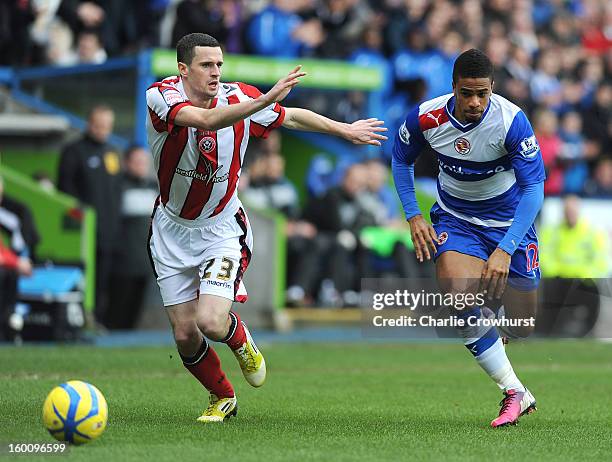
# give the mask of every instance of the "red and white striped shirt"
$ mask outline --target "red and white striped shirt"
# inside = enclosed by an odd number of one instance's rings
[[[205,131],[194,128],[175,125],[174,119],[180,108],[191,104],[187,97],[180,77],[169,77],[152,85],[146,93],[149,116],[147,120],[147,135],[157,173],[160,191],[160,201],[170,212],[178,217],[189,220],[212,218],[224,211],[234,214],[240,205],[237,195],[237,188],[244,156],[250,136],[266,138],[271,130],[280,126],[284,120],[285,110],[277,102],[231,126],[215,131]],[[220,83],[218,95],[212,102],[211,108],[234,104],[259,97],[262,93],[255,87],[239,82]]]

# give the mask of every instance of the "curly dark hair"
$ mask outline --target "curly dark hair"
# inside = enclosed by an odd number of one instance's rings
[[[477,49],[472,48],[459,55],[454,64],[452,77],[453,79],[453,84],[457,82],[459,78],[483,78],[488,77],[492,82],[493,80],[494,68],[492,62],[485,53]]]

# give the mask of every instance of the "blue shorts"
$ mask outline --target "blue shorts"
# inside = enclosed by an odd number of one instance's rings
[[[486,261],[506,234],[507,228],[486,227],[474,224],[456,217],[443,210],[436,202],[429,213],[438,238],[437,250],[434,259],[446,251],[455,251],[476,257]],[[511,258],[509,273],[508,284],[517,290],[526,291],[536,290],[541,278],[538,257],[538,241],[534,224],[532,225]]]

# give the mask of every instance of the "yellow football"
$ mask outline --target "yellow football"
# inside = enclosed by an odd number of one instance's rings
[[[43,423],[51,435],[58,440],[77,445],[87,443],[99,437],[106,428],[108,413],[107,403],[101,392],[95,386],[82,381],[72,380],[55,387],[48,395],[43,406]]]

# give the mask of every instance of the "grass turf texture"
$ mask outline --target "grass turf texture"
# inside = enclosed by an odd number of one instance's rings
[[[7,442],[54,442],[41,423],[42,401],[53,386],[73,378],[91,382],[100,388],[109,403],[109,424],[101,439],[60,456],[20,456],[18,460],[85,460],[89,461],[132,460],[282,461],[433,460],[605,460],[612,454],[612,345],[592,342],[551,341],[510,344],[508,351],[516,371],[537,397],[539,411],[523,418],[518,426],[493,430],[488,424],[497,414],[501,394],[461,345],[413,344],[389,345],[370,344],[262,345],[268,365],[268,382],[258,391],[247,386],[231,353],[222,345],[216,346],[239,396],[239,416],[221,425],[204,425],[194,422],[208,401],[200,386],[183,368],[171,347],[141,348],[46,347],[0,348],[0,440],[5,458]]]

